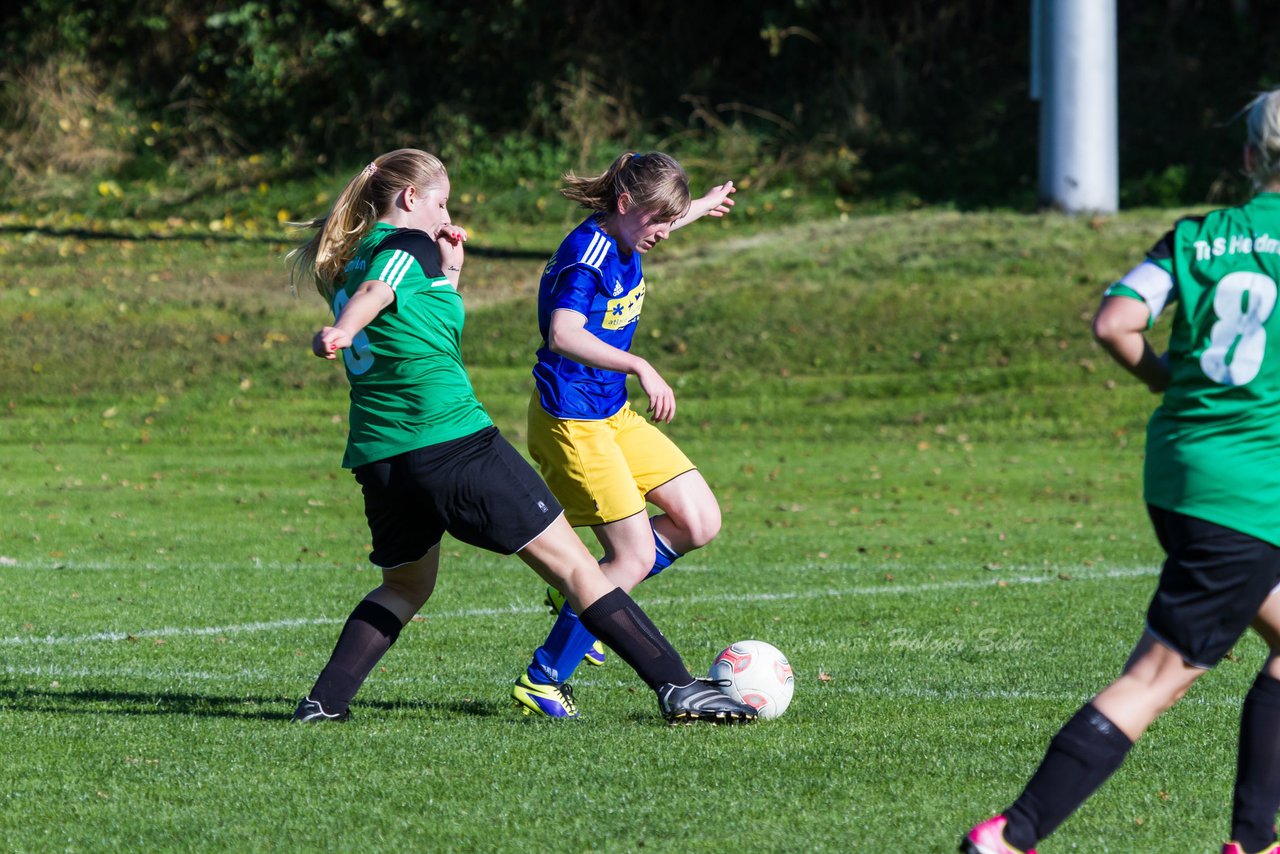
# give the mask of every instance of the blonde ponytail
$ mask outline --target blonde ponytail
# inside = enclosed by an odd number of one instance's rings
[[[380,219],[389,212],[398,194],[411,185],[421,192],[438,186],[447,174],[442,162],[432,154],[414,149],[400,149],[379,156],[349,180],[326,216],[294,225],[315,230],[313,236],[291,252],[291,285],[301,276],[310,276],[320,294],[330,305],[338,288],[345,279],[345,268],[355,253],[356,247]]]

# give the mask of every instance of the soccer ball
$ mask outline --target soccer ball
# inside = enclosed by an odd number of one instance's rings
[[[794,678],[792,669],[786,657],[775,647],[765,642],[756,640],[745,640],[734,643],[719,654],[710,666],[709,679],[725,681],[722,688],[729,696],[756,709],[761,720],[779,717],[789,706],[794,690]]]

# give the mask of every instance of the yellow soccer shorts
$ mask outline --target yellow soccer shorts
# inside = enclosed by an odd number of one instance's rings
[[[543,478],[565,510],[566,517],[573,526],[599,525],[619,520],[646,510],[646,494],[653,489],[696,467],[665,434],[626,404],[617,413],[603,420],[572,420],[555,418],[543,409],[536,391],[531,398],[528,415],[528,448]]]

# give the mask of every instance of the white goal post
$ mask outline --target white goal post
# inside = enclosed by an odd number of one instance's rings
[[[1116,8],[1115,0],[1031,0],[1032,12],[1030,95],[1040,102],[1039,143],[1039,192],[1042,203],[1070,213],[1115,212],[1118,208],[1118,134]]]

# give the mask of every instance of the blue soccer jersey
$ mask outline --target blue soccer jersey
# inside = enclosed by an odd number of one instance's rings
[[[599,227],[599,214],[593,214],[568,235],[545,267],[540,284],[538,301],[539,327],[543,339],[533,371],[542,407],[557,419],[596,420],[607,418],[620,410],[627,401],[626,373],[589,367],[549,350],[547,341],[552,314],[559,309],[577,312],[586,318],[585,329],[604,342],[629,352],[642,307],[645,291],[640,254],[633,252],[625,260],[620,257],[616,242]]]

